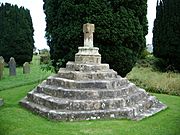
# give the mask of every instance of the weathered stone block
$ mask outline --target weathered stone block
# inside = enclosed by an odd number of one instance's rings
[[[95,71],[84,72],[74,71],[66,70],[62,68],[63,69],[60,69],[58,73],[58,77],[63,78],[74,80],[103,80],[108,79],[117,78],[117,72],[113,71],[115,70],[99,71],[95,72]]]
[[[12,76],[16,76],[16,63],[14,58],[12,57],[11,56],[9,63],[8,62],[9,66],[9,75]]]
[[[23,74],[29,74],[30,72],[30,64],[27,62],[26,61],[23,65]]]
[[[3,77],[4,65],[4,60],[2,56],[0,58],[0,81]]]
[[[76,71],[88,72],[89,71],[105,71],[109,70],[109,64],[86,64],[82,63],[82,64],[72,62],[68,62],[66,65],[67,70]]]

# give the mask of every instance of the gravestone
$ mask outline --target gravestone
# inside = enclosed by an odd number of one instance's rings
[[[23,65],[23,74],[27,74],[30,73],[30,64],[27,62],[26,61]]]
[[[3,73],[4,67],[4,59],[1,55],[0,58],[0,81],[3,77]]]
[[[127,78],[123,78],[117,74],[117,72],[109,68],[109,64],[101,63],[101,56],[98,52],[99,48],[93,46],[93,39],[94,25],[88,23],[83,25],[84,39],[84,47],[78,47],[79,51],[75,56],[75,61],[71,62],[67,62],[66,68],[60,68],[57,74],[49,77],[35,88],[35,89],[28,93],[26,97],[20,101],[20,104],[26,108],[42,116],[46,117],[50,119],[59,120],[66,120],[70,121],[77,120],[86,120],[118,118],[123,118],[135,120],[140,120],[146,117],[153,115],[162,110],[166,109],[167,106],[161,102],[154,96],[152,96],[143,89],[139,88],[134,84],[127,80]]]
[[[4,59],[1,55],[0,57],[0,61],[4,62]]]
[[[1,107],[4,103],[3,99],[1,97],[0,99],[0,105]]]
[[[16,76],[16,63],[14,58],[12,57],[11,56],[9,63],[8,61],[9,69],[9,75],[12,76]]]

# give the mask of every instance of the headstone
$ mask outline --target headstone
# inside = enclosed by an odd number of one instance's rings
[[[1,55],[0,57],[0,61],[3,61],[4,63],[4,59]]]
[[[4,59],[1,55],[0,58],[0,81],[3,77],[3,73],[4,67]]]
[[[12,76],[16,76],[16,63],[14,58],[12,57],[11,56],[9,63],[8,62],[9,68],[9,75]]]
[[[23,74],[27,74],[30,73],[30,64],[27,62],[26,61],[23,65]]]
[[[4,103],[3,99],[0,98],[0,105],[1,107]]]

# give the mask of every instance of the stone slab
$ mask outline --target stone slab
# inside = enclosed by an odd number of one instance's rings
[[[45,84],[40,84],[36,89],[37,92],[56,97],[62,98],[75,99],[80,100],[89,99],[93,100],[92,99],[111,98],[115,98],[133,94],[136,90],[137,92],[137,88],[134,84],[130,83],[129,85],[121,87],[122,88],[116,89],[70,89],[54,86],[49,85]]]
[[[89,64],[81,63],[83,64],[73,62],[69,62],[66,64],[66,68],[67,70],[76,71],[80,71],[84,72],[93,71],[104,71],[109,70],[109,64]]]
[[[117,72],[113,71],[115,70],[99,71],[95,72],[95,71],[84,72],[74,71],[67,70],[63,68],[61,68],[58,73],[58,75],[57,73],[58,77],[63,78],[74,80],[103,80],[108,79],[117,78]]]
[[[47,82],[46,80],[47,85],[53,85],[65,88],[74,89],[115,89],[120,87],[126,84],[127,83],[129,83],[127,79],[125,78],[123,78],[119,77],[107,80],[79,80],[81,81],[77,80],[72,80],[58,77],[54,76],[50,76],[49,78],[48,76]]]
[[[146,117],[152,116],[153,115],[167,108],[168,107],[160,102],[159,102],[154,106],[150,109],[146,110],[145,112],[141,112],[136,114],[134,108],[127,107],[114,109],[104,110],[100,110],[82,111],[76,111],[58,110],[53,110],[48,108],[34,103],[26,100],[26,98],[20,101],[20,103],[21,105],[30,110],[36,113],[49,119],[57,120],[62,121],[72,121],[83,120],[87,120],[106,119],[115,119],[124,118],[134,120],[140,120]]]

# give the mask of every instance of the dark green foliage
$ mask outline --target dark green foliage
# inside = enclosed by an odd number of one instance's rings
[[[180,72],[180,0],[161,0],[157,2],[156,14],[156,18],[154,22],[153,37],[153,52],[156,57],[160,58],[160,60],[159,65],[161,69],[175,70],[179,70]]]
[[[21,66],[25,62],[29,62],[32,60],[34,44],[33,34],[34,30],[33,29],[32,20],[30,15],[30,11],[28,9],[24,9],[23,7],[18,8],[18,6],[16,5],[14,6],[10,4],[6,3],[7,4],[1,4],[0,7],[0,56],[3,56],[6,62],[8,62],[10,58],[10,57],[14,57],[16,61],[17,65]]]
[[[53,66],[56,66],[57,60],[64,60],[61,66],[65,66],[65,63],[70,60],[74,60],[74,56],[77,51],[78,46],[83,46],[83,36],[82,25],[88,22],[95,24],[94,45],[100,48],[100,53],[102,56],[102,62],[109,63],[111,67],[118,72],[121,76],[125,76],[131,70],[139,56],[145,47],[145,36],[147,33],[147,21],[146,17],[147,9],[147,0],[112,0],[114,1],[106,0],[44,0],[44,9],[46,16],[47,25],[46,30],[46,35],[50,49],[51,59],[54,60]]]

